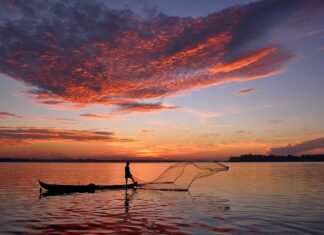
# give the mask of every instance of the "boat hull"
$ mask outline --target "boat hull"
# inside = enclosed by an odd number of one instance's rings
[[[43,182],[39,180],[39,183],[41,187],[45,189],[49,192],[62,193],[81,192],[94,192],[97,190],[109,190],[128,189],[135,188],[137,184],[119,185],[97,185],[93,184],[83,185],[66,185],[52,184],[48,184]]]

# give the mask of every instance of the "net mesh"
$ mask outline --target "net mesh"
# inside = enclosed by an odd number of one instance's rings
[[[197,179],[205,177],[210,176],[221,171],[227,171],[228,167],[222,164],[217,162],[207,163],[185,162],[177,163],[170,166],[165,170],[155,179],[149,182],[145,182],[135,177],[134,177],[138,183],[138,186],[143,189],[160,190],[185,191],[189,189],[190,187]]]

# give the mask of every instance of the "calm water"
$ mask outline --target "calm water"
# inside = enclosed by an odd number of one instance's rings
[[[324,163],[237,163],[227,164],[231,171],[218,173],[210,177],[198,180],[194,183],[189,192],[170,192],[145,190],[111,191],[43,197],[39,198],[38,178],[47,182],[71,184],[87,184],[91,182],[98,184],[108,184],[123,183],[123,164],[115,163],[1,163],[0,168],[0,234],[74,234],[89,233],[93,234],[122,233],[138,233],[151,234],[162,233],[185,234],[209,234],[213,233],[228,234],[324,234]],[[152,179],[170,164],[166,163],[135,163],[130,166],[135,176],[145,179]]]

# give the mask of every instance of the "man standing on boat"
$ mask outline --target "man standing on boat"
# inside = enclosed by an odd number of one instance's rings
[[[125,171],[125,176],[126,184],[127,186],[128,178],[130,178],[134,184],[138,182],[134,182],[136,181],[134,180],[132,175],[130,171],[129,165],[129,161],[126,162]]]

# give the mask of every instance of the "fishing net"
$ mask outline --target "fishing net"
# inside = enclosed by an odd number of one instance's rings
[[[185,162],[177,163],[170,166],[165,170],[154,180],[149,182],[145,182],[140,180],[135,177],[136,181],[138,182],[138,186],[143,189],[162,190],[185,191],[189,189],[193,182],[200,178],[210,176],[221,171],[227,171],[228,167],[222,164],[217,162],[207,163]]]

